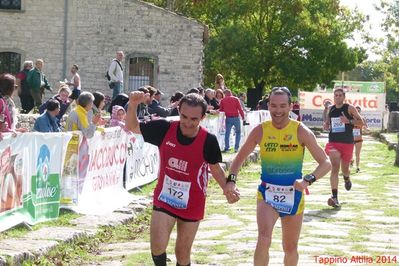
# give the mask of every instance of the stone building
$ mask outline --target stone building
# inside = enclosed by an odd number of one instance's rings
[[[198,86],[202,82],[203,50],[207,29],[205,25],[169,11],[138,0],[1,0],[0,5],[0,73],[5,72],[17,73],[25,60],[34,60],[41,57],[45,60],[44,72],[55,89],[58,85],[58,81],[70,78],[70,69],[73,64],[78,64],[82,82],[82,89],[92,91],[98,90],[108,95],[112,95],[105,78],[106,71],[117,50],[124,50],[126,57],[123,63],[125,92],[136,89],[141,85],[150,84],[166,93],[165,99],[178,90],[185,92],[190,88]]]

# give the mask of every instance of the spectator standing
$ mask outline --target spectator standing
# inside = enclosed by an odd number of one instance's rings
[[[72,110],[67,119],[66,124],[66,131],[74,131],[78,130],[81,131],[84,137],[89,138],[93,137],[97,127],[101,119],[101,114],[94,114],[90,120],[88,113],[92,110],[93,106],[94,97],[92,93],[88,92],[82,92],[78,98],[77,103],[78,103],[74,110]]]
[[[225,145],[224,152],[228,151],[230,146],[229,143],[230,135],[232,127],[234,127],[236,136],[235,137],[235,152],[237,152],[240,145],[241,131],[240,115],[245,124],[245,115],[238,98],[232,95],[231,91],[228,88],[225,92],[226,97],[221,100],[219,112],[225,112],[226,129],[225,136]]]
[[[70,97],[72,100],[76,100],[79,96],[81,92],[81,81],[79,73],[78,74],[79,66],[76,64],[74,64],[70,70],[72,75],[71,79],[69,82],[65,83],[70,86],[72,90],[72,95],[71,93]]]
[[[215,78],[215,91],[219,90],[218,89],[222,90],[223,93],[226,89],[228,89],[225,84],[225,82],[224,78],[222,74],[217,74]]]
[[[35,122],[33,129],[33,131],[42,132],[61,132],[61,129],[59,125],[59,121],[57,117],[60,112],[60,104],[58,100],[52,98],[47,101],[46,107],[46,111],[39,116]]]
[[[113,90],[112,99],[113,100],[115,99],[117,95],[123,92],[123,79],[124,81],[122,62],[124,58],[124,52],[122,51],[117,51],[116,54],[116,58],[113,59],[110,65],[108,70],[108,74],[110,77],[110,82],[109,87]]]
[[[0,92],[7,105],[11,120],[10,121],[10,126],[11,130],[21,132],[25,132],[28,130],[25,128],[18,128],[17,130],[16,126],[18,122],[17,115],[18,117],[18,110],[16,106],[12,97],[16,88],[16,78],[8,73],[9,83],[5,86],[1,86],[0,88]]]
[[[0,75],[0,127],[1,125],[0,131],[3,132],[14,132],[11,127],[12,123],[12,119],[7,102],[6,101],[3,94],[4,91],[14,90],[16,81],[15,77],[10,74],[6,73]]]
[[[23,66],[23,70],[16,74],[16,80],[18,92],[18,95],[20,99],[21,105],[21,109],[22,107],[21,113],[26,114],[30,112],[33,109],[34,105],[34,101],[30,91],[30,89],[27,82],[27,77],[29,72],[33,67],[33,61],[25,61]]]
[[[48,82],[46,77],[42,70],[44,66],[44,61],[41,59],[37,59],[35,63],[35,67],[28,72],[27,81],[31,94],[32,97],[34,101],[34,106],[38,109],[42,103],[42,98],[44,94],[44,89],[48,89],[51,93],[52,89]]]

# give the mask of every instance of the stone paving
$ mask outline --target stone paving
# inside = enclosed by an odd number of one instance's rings
[[[352,176],[353,186],[352,191],[348,192],[343,189],[343,182],[340,183],[339,197],[343,207],[338,210],[327,206],[326,202],[330,194],[329,177],[325,176],[311,187],[310,194],[306,198],[306,209],[299,246],[300,259],[298,265],[390,265],[399,264],[399,212],[397,206],[399,202],[399,172],[395,167],[391,172],[385,169],[391,162],[386,161],[376,148],[385,145],[368,138],[364,142],[363,155],[369,159],[361,162],[361,172]],[[258,182],[259,164],[250,164],[239,177],[238,185],[242,196],[241,200],[232,206],[227,204],[217,185],[210,185],[206,219],[201,223],[193,248],[192,265],[252,265],[253,255],[256,244],[257,230],[255,212],[255,193]],[[84,216],[74,220],[76,227],[43,228],[18,239],[8,239],[0,241],[0,252],[4,257],[0,265],[6,265],[5,256],[9,257],[8,262],[12,261],[17,265],[28,258],[44,254],[59,243],[85,235],[94,235],[101,224],[111,226],[132,221],[137,214],[150,203],[149,198],[138,198],[130,207],[105,217],[91,216]],[[148,234],[132,242],[104,244],[98,256],[100,262],[86,264],[88,265],[152,265],[149,249]],[[270,254],[270,265],[283,265],[283,253],[281,243],[281,225],[279,220],[275,227]],[[173,248],[176,237],[174,230],[168,249],[169,265],[176,265]],[[308,160],[304,164],[304,173],[311,171],[315,164]],[[224,154],[225,161],[230,161],[234,154]],[[326,143],[326,138],[319,138],[321,143]],[[379,186],[375,191],[372,186]],[[255,154],[250,158],[256,160]]]
[[[383,173],[390,176],[389,182],[382,181],[384,188],[380,191],[373,194],[370,185],[378,181],[376,174],[386,165],[383,159],[369,156],[375,152],[375,148],[383,144],[367,138],[364,144],[364,157],[370,158],[361,162],[361,172],[352,175],[353,185],[352,192],[345,191],[341,176],[339,195],[342,205],[341,209],[333,209],[325,204],[330,194],[329,176],[325,176],[310,188],[310,194],[306,198],[307,203],[299,246],[300,259],[298,265],[392,265],[399,264],[399,213],[396,207],[398,202],[399,179],[391,178],[398,176],[398,172],[394,167],[392,173]],[[257,231],[255,212],[255,192],[258,182],[255,174],[253,178],[240,175],[238,184],[243,198],[236,205],[227,205],[217,186],[212,186],[208,201],[206,218],[201,224],[193,248],[192,265],[253,265],[253,253],[256,245]],[[151,265],[151,259],[149,253],[149,243],[140,239],[132,243],[115,243],[111,245],[104,245],[101,256],[113,259],[104,261],[99,265]],[[274,230],[273,241],[270,253],[270,265],[283,265],[283,253],[281,243],[281,225],[279,220]],[[176,234],[174,230],[168,249],[169,265],[176,265],[173,249]],[[249,176],[260,171],[260,165],[253,164],[244,171]],[[314,163],[306,162],[304,166],[304,173],[311,171],[314,167]],[[319,142],[324,143],[328,140],[322,138]]]

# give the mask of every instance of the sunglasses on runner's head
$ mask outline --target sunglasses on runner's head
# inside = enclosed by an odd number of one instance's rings
[[[287,94],[290,105],[292,101],[291,100],[292,95],[291,94],[290,90],[286,87],[273,87],[271,91],[271,94],[274,94],[272,93],[281,91],[285,93],[286,94]]]
[[[291,97],[291,94],[290,90],[286,87],[273,87],[271,91],[272,92],[280,90],[284,92],[289,96]]]

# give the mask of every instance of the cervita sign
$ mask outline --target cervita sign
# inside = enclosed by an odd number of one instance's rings
[[[351,104],[355,106],[360,106],[363,111],[378,111],[383,112],[385,107],[385,93],[356,93],[346,92],[345,102]],[[324,109],[324,103],[328,101],[334,104],[334,100],[333,93],[327,92],[310,92],[300,91],[299,93],[300,109]]]

